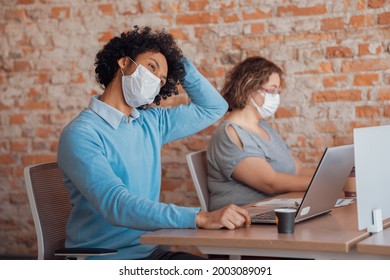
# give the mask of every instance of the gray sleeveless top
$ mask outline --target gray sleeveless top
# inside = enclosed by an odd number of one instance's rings
[[[258,124],[265,129],[270,138],[268,142],[255,134],[244,129],[238,125],[229,121],[222,121],[217,128],[211,140],[207,150],[208,174],[208,186],[210,194],[210,210],[215,210],[230,204],[242,205],[267,198],[273,196],[261,192],[244,184],[231,177],[232,173],[239,162],[248,157],[258,157],[265,158],[274,170],[285,173],[295,174],[296,170],[294,160],[288,146],[272,127],[261,121]],[[243,145],[243,151],[235,145],[227,133],[227,128],[230,124],[233,127],[241,141]]]

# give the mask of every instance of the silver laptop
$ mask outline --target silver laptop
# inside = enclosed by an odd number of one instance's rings
[[[345,146],[332,147],[326,148],[319,163],[303,198],[301,199],[281,199],[275,198],[264,202],[264,206],[259,206],[263,203],[261,202],[250,209],[252,223],[264,223],[275,224],[276,222],[273,209],[280,208],[297,208],[295,220],[296,223],[324,214],[328,213],[333,209],[354,166],[354,149],[353,145],[343,145]]]

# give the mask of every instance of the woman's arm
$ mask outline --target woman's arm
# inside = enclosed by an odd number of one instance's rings
[[[283,173],[275,171],[264,158],[254,157],[249,157],[242,160],[235,169],[232,174],[233,178],[255,189],[268,194],[272,194],[295,191],[305,191],[310,183],[311,176],[299,175]]]
[[[297,165],[297,174],[292,174],[284,173],[275,171],[271,166],[264,158],[256,157],[247,157],[239,162],[231,175],[234,179],[262,192],[268,194],[274,194],[295,191],[305,191],[309,184],[313,173],[310,174],[310,170],[303,169],[301,165]],[[235,130],[230,126],[227,127],[227,132],[231,140],[236,144],[239,149],[243,150],[243,145]],[[296,165],[299,162],[295,161]]]
[[[310,176],[312,177],[315,171],[315,169],[311,168],[304,167],[295,157],[294,159],[296,166],[296,174],[299,175],[303,175]]]

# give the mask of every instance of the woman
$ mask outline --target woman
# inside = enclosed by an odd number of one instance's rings
[[[109,257],[117,259],[194,259],[198,257],[185,253],[164,251],[152,245],[141,245],[140,236],[146,232],[163,228],[205,228],[216,229],[224,227],[232,229],[251,224],[248,211],[235,206],[231,206],[209,213],[194,207],[183,207],[159,202],[161,179],[161,148],[166,143],[192,134],[207,127],[224,115],[228,105],[212,86],[182,54],[171,34],[146,27],[141,29],[136,26],[133,30],[112,39],[97,53],[95,64],[96,79],[103,89],[102,95],[91,98],[88,108],[84,110],[64,128],[60,136],[58,152],[58,162],[71,197],[72,209],[67,226],[66,239],[66,247],[104,247],[118,250],[118,254]],[[160,108],[150,105],[177,93],[177,82],[181,83],[191,99],[191,103],[171,108]]]
[[[224,119],[217,128],[212,138],[207,151],[208,169],[208,185],[210,193],[210,206],[212,210],[231,204],[242,205],[267,198],[274,195],[291,191],[305,191],[310,182],[312,171],[304,168],[294,159],[287,145],[272,127],[267,124],[264,120],[274,115],[279,105],[280,99],[280,85],[283,72],[279,67],[272,62],[262,57],[250,57],[238,64],[228,73],[221,93],[229,105],[229,111]]]

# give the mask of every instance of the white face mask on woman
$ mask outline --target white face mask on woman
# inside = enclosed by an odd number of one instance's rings
[[[122,68],[122,88],[124,97],[127,104],[132,107],[137,107],[148,104],[151,104],[160,91],[160,82],[162,81],[149,71],[142,65],[139,65],[130,58],[137,66],[137,68],[133,74],[129,75],[124,75]]]
[[[264,119],[274,115],[277,110],[280,103],[280,94],[276,93],[265,93],[261,91],[258,93],[264,95],[264,102],[262,106],[259,106],[252,98],[250,99],[252,103],[258,111],[259,113]]]

